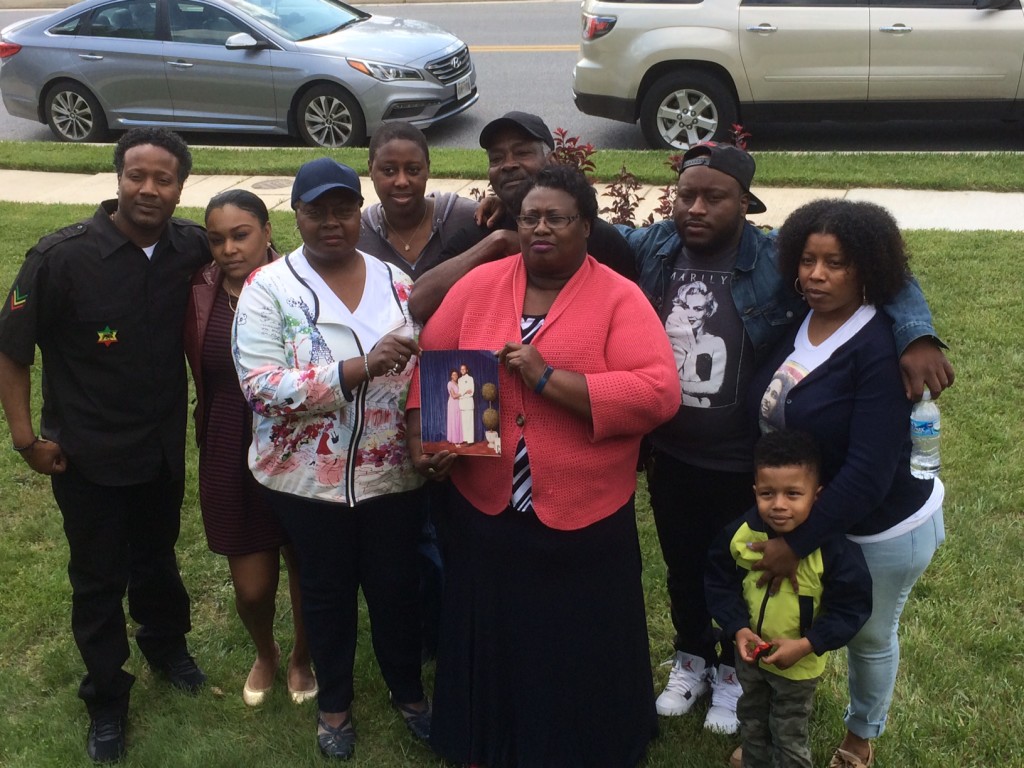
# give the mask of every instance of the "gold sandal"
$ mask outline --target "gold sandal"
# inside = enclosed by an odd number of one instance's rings
[[[874,762],[874,753],[873,746],[868,742],[869,752],[866,761],[849,751],[839,748],[837,748],[827,768],[871,768]]]

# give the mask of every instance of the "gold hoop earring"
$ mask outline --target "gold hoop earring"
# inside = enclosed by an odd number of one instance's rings
[[[802,298],[806,297],[804,293],[801,289],[800,281],[798,276],[794,281],[794,289],[797,294]]]

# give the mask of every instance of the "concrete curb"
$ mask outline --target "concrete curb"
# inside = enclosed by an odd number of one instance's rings
[[[797,188],[767,188],[755,186],[753,191],[768,207],[767,213],[749,217],[754,224],[780,225],[794,209],[814,199],[839,197],[873,202],[891,211],[903,229],[976,230],[1024,231],[1024,193],[1006,193],[853,188],[845,190]],[[50,204],[61,203],[93,205],[116,195],[116,177],[114,173],[89,174],[55,173],[0,169],[0,199],[12,202]],[[269,176],[193,175],[187,181],[181,197],[181,206],[203,208],[211,197],[224,190],[238,188],[251,190],[262,198],[271,210],[289,210],[292,177]],[[428,185],[430,191],[451,192],[472,198],[474,190],[484,191],[489,187],[486,180],[432,179]],[[638,222],[644,219],[659,206],[662,187],[646,186],[637,191],[640,201],[635,217]],[[378,201],[370,178],[362,177],[361,183],[367,205]],[[601,207],[611,204],[604,185],[598,185]]]

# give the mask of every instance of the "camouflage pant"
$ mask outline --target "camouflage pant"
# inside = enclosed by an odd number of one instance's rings
[[[738,660],[737,674],[743,690],[737,706],[737,712],[742,740],[743,768],[811,768],[811,754],[809,745],[808,726],[813,703],[814,693],[819,678],[807,680],[792,680]]]

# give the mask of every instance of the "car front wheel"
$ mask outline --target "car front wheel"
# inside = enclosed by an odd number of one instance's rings
[[[706,141],[722,141],[728,138],[732,126],[737,120],[736,104],[729,91],[718,78],[702,72],[682,71],[668,74],[658,79],[647,92],[640,106],[640,126],[649,145],[657,149],[684,150],[695,144]]]
[[[77,83],[66,81],[57,84],[48,91],[45,102],[45,117],[52,132],[59,140],[69,142],[94,142],[101,141],[107,133],[106,119],[98,102],[89,90]]]
[[[300,100],[297,108],[296,121],[299,133],[304,142],[309,145],[335,148],[360,145],[365,139],[365,124],[361,110],[353,97],[341,88],[328,85],[321,85],[311,88]]]

